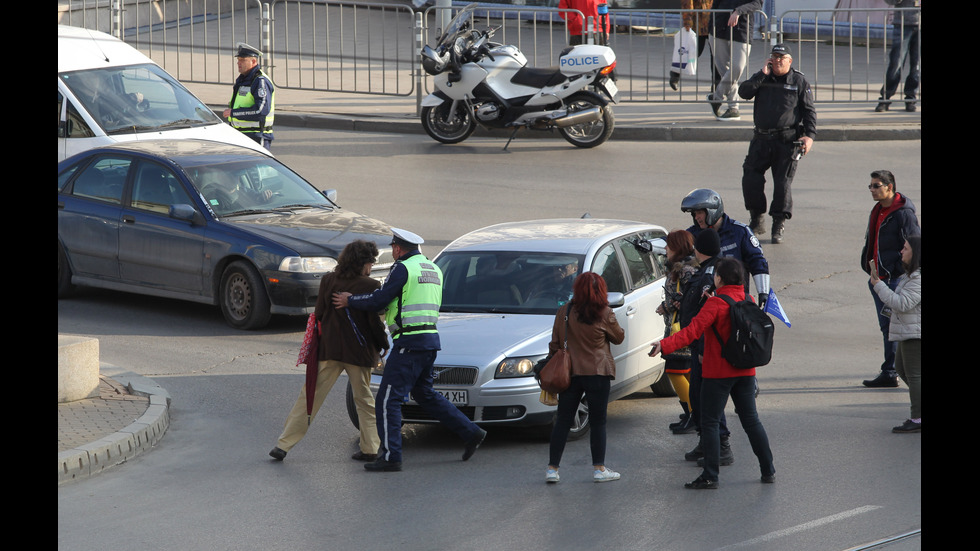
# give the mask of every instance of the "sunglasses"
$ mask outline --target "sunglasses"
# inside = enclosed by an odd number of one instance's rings
[[[887,185],[885,184],[880,183],[876,183],[874,184],[870,184],[868,185],[868,189],[878,189]]]

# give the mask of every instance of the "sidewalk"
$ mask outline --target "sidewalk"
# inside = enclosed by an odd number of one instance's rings
[[[100,366],[99,396],[58,404],[58,439],[59,485],[82,479],[124,462],[152,448],[163,436],[169,425],[169,412],[170,396],[164,389],[150,379],[103,362]]]
[[[161,438],[169,425],[169,394],[152,380],[114,366],[102,364],[100,371],[100,397],[59,404],[59,484],[91,476],[148,450]],[[276,93],[276,126],[371,132],[424,133],[415,111],[417,98],[286,90]],[[691,104],[643,103],[626,102],[613,106],[617,124],[611,140],[686,141],[744,141],[747,148],[752,132],[752,103],[741,103],[742,120],[724,122],[715,120],[706,103]],[[818,122],[817,146],[822,141],[921,140],[921,110],[906,112],[902,102],[893,102],[893,111],[874,113],[875,101],[865,104],[817,104]],[[189,89],[220,114],[231,86],[189,84]],[[521,131],[516,137],[561,139],[554,133]],[[510,132],[497,132],[504,140]]]

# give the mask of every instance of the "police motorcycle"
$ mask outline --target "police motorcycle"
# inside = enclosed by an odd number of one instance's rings
[[[616,64],[616,57],[612,49],[606,46],[585,44],[568,47],[560,53],[558,68],[535,68],[527,66],[527,58],[516,46],[499,44],[489,41],[499,26],[482,31],[474,28],[471,22],[477,4],[473,3],[459,11],[439,38],[435,48],[426,45],[421,52],[423,69],[433,77],[434,92],[421,101],[421,122],[427,134],[437,141],[447,144],[461,143],[472,134],[478,124],[487,129],[514,129],[511,140],[518,129],[547,130],[556,129],[571,144],[584,148],[596,147],[610,138],[614,127],[614,116],[609,101],[615,102],[619,91],[609,77]]]

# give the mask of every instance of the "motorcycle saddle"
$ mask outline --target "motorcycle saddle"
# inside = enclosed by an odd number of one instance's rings
[[[557,85],[568,79],[560,71],[557,67],[543,68],[532,68],[524,66],[515,73],[510,82],[514,84],[538,88],[543,88]]]

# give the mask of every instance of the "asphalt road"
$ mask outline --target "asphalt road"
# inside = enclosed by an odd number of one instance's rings
[[[696,444],[696,436],[672,436],[666,427],[681,411],[676,401],[639,393],[610,405],[607,463],[624,477],[616,483],[592,484],[588,440],[568,444],[559,485],[544,485],[547,443],[532,432],[495,429],[470,462],[458,461],[463,445],[441,427],[407,427],[404,472],[372,474],[348,458],[356,448],[357,432],[346,418],[342,384],[335,387],[306,439],[280,464],[267,457],[303,381],[303,368],[294,366],[305,320],[278,316],[262,331],[239,332],[226,327],[216,307],[92,290],[58,304],[58,331],[99,337],[102,360],[154,378],[173,396],[170,429],[157,448],[104,474],[58,489],[58,546],[66,550],[119,548],[160,549],[462,549],[842,550],[921,527],[921,435],[896,435],[889,430],[908,416],[908,389],[865,390],[859,382],[875,374],[882,353],[866,277],[857,264],[871,201],[867,186],[872,169],[888,168],[921,211],[921,141],[818,143],[800,166],[794,187],[795,212],[782,245],[762,243],[772,270],[772,283],[794,326],[777,326],[775,360],[760,371],[759,411],[771,439],[777,473],[776,485],[763,485],[743,431],[733,427],[734,465],[722,468],[720,490],[696,493],[682,488],[700,472],[682,456]],[[679,208],[680,199],[694,187],[713,187],[724,196],[729,214],[746,221],[738,184],[746,143],[613,142],[594,150],[575,149],[560,139],[516,141],[503,152],[504,139],[475,137],[458,146],[442,146],[421,135],[368,134],[278,128],[275,155],[322,188],[337,188],[342,206],[423,235],[430,257],[458,235],[492,223],[530,218],[590,215],[651,221],[673,229],[691,224]],[[922,540],[914,537],[887,549],[918,549]]]

